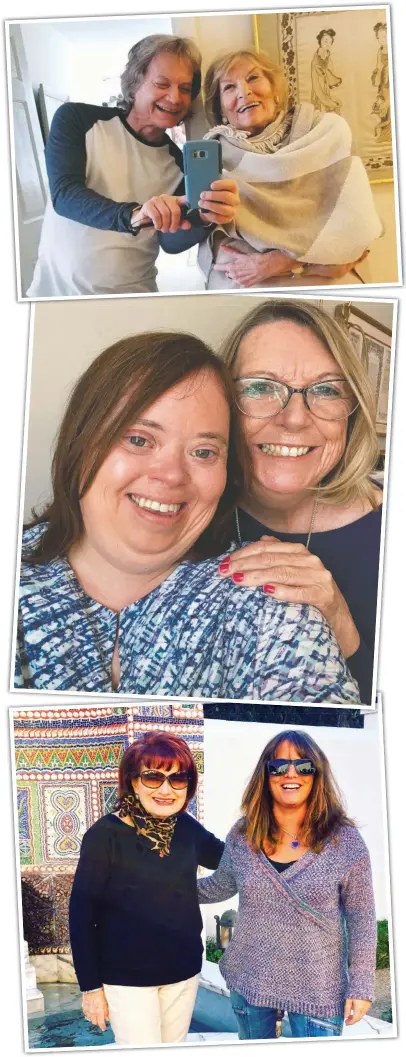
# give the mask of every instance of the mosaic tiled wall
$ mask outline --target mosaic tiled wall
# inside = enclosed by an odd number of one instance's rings
[[[201,819],[203,814],[203,710],[201,705],[183,702],[92,708],[19,710],[14,713],[14,729],[17,781],[17,795],[24,933],[31,954],[69,954],[67,913],[69,897],[83,834],[100,816],[110,811],[116,796],[118,764],[125,749],[146,731],[166,730],[181,736],[188,742],[197,764],[199,779],[197,796],[187,809]]]

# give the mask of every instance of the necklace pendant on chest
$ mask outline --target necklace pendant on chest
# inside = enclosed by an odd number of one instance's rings
[[[295,839],[294,838],[291,842],[291,847],[296,849],[297,848],[301,845],[300,844],[299,840]]]

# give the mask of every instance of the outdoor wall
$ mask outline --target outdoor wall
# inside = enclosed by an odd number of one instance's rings
[[[354,819],[368,847],[371,856],[377,915],[378,919],[388,918],[389,894],[387,887],[386,806],[383,801],[384,783],[377,714],[366,718],[364,729],[299,726],[316,740],[328,757],[339,786],[344,795],[349,816]],[[205,720],[205,825],[223,839],[239,816],[242,793],[262,751],[268,741],[283,729],[298,729],[284,725]],[[208,936],[215,936],[214,914],[221,914],[231,906],[237,908],[239,900],[235,897],[221,904],[212,904],[203,908]]]
[[[33,506],[41,505],[49,495],[50,481],[50,451],[73,384],[102,349],[122,337],[155,329],[179,330],[196,334],[217,350],[234,325],[265,298],[257,295],[241,294],[237,297],[228,295],[215,295],[212,311],[208,310],[208,299],[197,296],[115,299],[91,301],[85,300],[36,304],[29,413],[26,480],[25,487],[24,518],[29,518]],[[352,301],[353,305],[391,327],[393,310],[392,303],[362,302]],[[316,302],[333,313],[338,301],[317,298]]]
[[[183,737],[188,743],[196,762],[199,774],[198,791],[188,810],[202,821],[203,813],[203,711],[201,705],[180,702],[175,704],[138,704],[100,707],[78,707],[71,709],[21,710],[14,712],[18,817],[24,936],[28,943],[32,963],[36,966],[38,982],[51,981],[69,982],[76,979],[71,961],[67,917],[70,892],[83,834],[98,818],[112,810],[116,798],[118,764],[125,749],[147,731],[166,730]]]

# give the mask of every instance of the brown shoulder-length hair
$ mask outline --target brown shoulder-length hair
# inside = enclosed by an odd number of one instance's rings
[[[200,339],[187,333],[149,332],[122,339],[105,349],[90,365],[75,385],[66,409],[57,437],[52,464],[52,499],[40,513],[32,511],[33,518],[27,528],[46,522],[46,527],[37,544],[24,551],[23,561],[40,564],[65,556],[82,535],[83,523],[80,504],[107,455],[131,424],[162,395],[188,377],[192,381],[210,371],[217,377],[230,410],[230,431],[226,486],[211,524],[195,544],[196,553],[202,557],[216,554],[228,546],[230,518],[246,476],[247,458],[235,410],[233,385],[227,368],[219,357]]]
[[[285,730],[278,734],[265,746],[244,793],[241,807],[243,816],[240,822],[240,827],[250,845],[257,851],[261,851],[265,838],[270,842],[272,851],[276,847],[278,827],[274,817],[272,795],[270,791],[266,765],[267,761],[273,760],[279,747],[284,741],[288,741],[295,749],[298,758],[310,759],[316,768],[305,819],[301,831],[303,841],[313,852],[320,852],[328,839],[334,836],[342,825],[356,825],[346,814],[341,792],[336,783],[326,755],[308,733],[295,730]]]
[[[271,61],[266,53],[262,51],[256,51],[254,47],[248,47],[237,51],[230,50],[220,53],[209,66],[205,75],[203,91],[205,110],[210,126],[216,126],[223,123],[220,92],[220,84],[221,80],[238,60],[244,58],[252,58],[255,65],[259,67],[268,79],[274,90],[276,107],[275,117],[286,109],[288,104],[288,90],[286,78],[282,67],[277,65]]]
[[[198,773],[196,763],[189,747],[184,739],[171,733],[159,731],[144,734],[125,750],[119,766],[118,793],[116,810],[120,807],[122,798],[133,792],[131,780],[139,776],[141,768],[168,771],[177,762],[179,770],[187,772],[188,778],[187,794],[185,804],[181,810],[185,810],[196,793],[198,781]]]

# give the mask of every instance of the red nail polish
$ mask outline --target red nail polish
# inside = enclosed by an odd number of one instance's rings
[[[230,566],[230,559],[224,559],[226,560],[222,561],[218,568],[220,573],[224,573],[228,571]]]
[[[266,584],[263,589],[265,593],[273,594],[275,591],[275,586],[270,584]]]
[[[236,572],[238,573],[233,574],[232,578],[235,583],[239,583],[243,581],[244,579],[244,573],[240,572]]]

